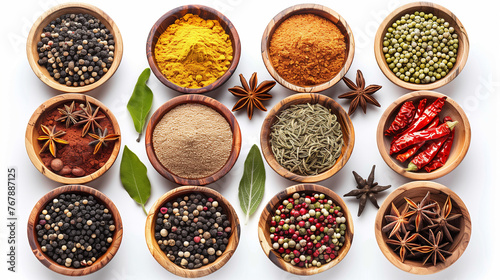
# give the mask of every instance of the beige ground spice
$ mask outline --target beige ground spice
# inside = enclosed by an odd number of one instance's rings
[[[161,164],[171,172],[180,177],[193,179],[206,177],[215,173],[223,167],[227,161],[230,155],[232,147],[232,132],[229,124],[224,117],[213,109],[207,106],[195,103],[187,103],[176,107],[165,114],[156,126],[153,133],[153,145],[154,151]]]

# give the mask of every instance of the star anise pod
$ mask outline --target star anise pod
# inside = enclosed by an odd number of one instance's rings
[[[94,151],[93,154],[96,154],[99,150],[102,145],[106,146],[107,148],[107,144],[106,142],[110,141],[114,141],[118,139],[119,139],[120,135],[116,134],[108,134],[108,130],[105,127],[104,132],[100,129],[98,129],[98,135],[97,135],[93,133],[89,133],[89,137],[90,136],[96,140],[90,142],[89,145],[95,145]]]
[[[413,256],[412,248],[417,247],[420,245],[412,242],[413,241],[420,235],[416,233],[415,233],[410,236],[409,237],[410,233],[408,230],[402,239],[398,231],[396,235],[397,240],[391,239],[387,239],[386,243],[397,246],[394,250],[395,251],[399,249],[400,258],[403,263],[404,263],[407,253],[408,252],[410,252]]]
[[[396,206],[392,202],[391,208],[391,212],[389,215],[385,215],[385,220],[386,218],[387,223],[382,229],[383,232],[390,232],[388,237],[390,238],[398,232],[406,233],[409,229],[409,222],[407,218],[409,216],[408,213],[409,205],[405,204],[403,211],[399,212]]]
[[[67,141],[59,138],[57,138],[65,134],[66,132],[61,130],[56,132],[56,128],[55,124],[52,128],[50,128],[44,125],[41,125],[42,132],[45,134],[38,137],[37,140],[46,140],[45,144],[42,147],[39,153],[42,153],[48,146],[50,153],[54,156],[52,157],[56,157],[56,142],[58,143],[65,144],[69,144]]]
[[[55,120],[57,121],[66,122],[66,128],[67,128],[72,124],[76,124],[78,121],[80,110],[76,111],[75,110],[75,105],[74,100],[70,106],[66,105],[65,103],[64,108],[57,108],[57,109],[62,116],[59,118]]]
[[[430,225],[424,229],[432,229],[439,228],[443,232],[445,236],[450,242],[454,241],[450,232],[451,231],[455,232],[459,232],[461,230],[451,224],[450,225],[450,221],[454,220],[462,216],[462,214],[456,214],[450,215],[452,210],[452,205],[450,197],[448,196],[446,201],[442,209],[437,204],[436,208],[437,216],[431,220],[435,223]]]
[[[377,91],[382,87],[378,85],[370,85],[365,88],[365,81],[362,72],[357,69],[356,84],[349,79],[343,76],[343,80],[348,87],[352,90],[339,96],[341,98],[351,99],[351,103],[350,105],[348,114],[352,115],[359,105],[362,108],[364,113],[366,114],[366,108],[368,102],[380,108],[380,105],[375,98],[371,95]]]
[[[98,107],[93,111],[91,106],[87,99],[86,104],[86,105],[87,106],[83,107],[83,113],[79,112],[78,115],[81,119],[80,121],[75,124],[78,125],[85,124],[82,131],[82,138],[86,135],[90,128],[92,128],[92,132],[96,132],[95,128],[96,126],[100,129],[102,130],[102,128],[97,121],[97,120],[105,118],[105,116],[97,116],[97,115],[99,111],[100,107]]]
[[[275,86],[276,82],[267,80],[262,82],[257,86],[257,74],[258,73],[254,72],[251,77],[248,84],[242,73],[239,75],[241,83],[243,87],[237,86],[228,89],[232,94],[236,96],[241,98],[237,101],[231,111],[236,111],[241,109],[247,105],[247,112],[249,119],[252,119],[253,111],[255,107],[263,111],[268,111],[262,103],[262,101],[271,99],[272,95],[267,93]]]
[[[353,170],[353,174],[357,183],[357,189],[353,190],[348,193],[344,195],[344,197],[349,196],[356,196],[357,199],[360,199],[359,203],[358,216],[360,216],[364,209],[368,198],[375,207],[379,208],[375,195],[376,194],[387,189],[391,187],[391,185],[385,186],[379,186],[377,182],[374,182],[374,175],[375,165],[373,165],[371,172],[366,181],[359,175]]]
[[[410,209],[409,215],[411,215],[410,222],[414,221],[417,233],[421,229],[424,221],[431,225],[434,223],[429,216],[434,217],[436,213],[433,211],[438,203],[430,201],[430,192],[427,192],[426,196],[418,204],[409,198],[405,197],[404,198],[409,205]]]
[[[414,247],[413,250],[417,251],[424,254],[428,254],[428,256],[424,259],[423,264],[425,264],[432,256],[433,265],[436,265],[438,258],[441,262],[445,262],[445,254],[451,255],[452,253],[443,249],[441,249],[450,243],[447,242],[441,245],[442,237],[442,233],[440,230],[435,236],[431,229],[429,232],[429,240],[420,235],[422,238],[428,245],[418,246],[420,247]]]

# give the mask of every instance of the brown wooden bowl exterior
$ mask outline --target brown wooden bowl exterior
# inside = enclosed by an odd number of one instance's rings
[[[379,247],[386,258],[395,266],[404,271],[420,275],[436,273],[448,267],[458,260],[467,247],[471,237],[471,219],[468,211],[464,203],[457,194],[443,185],[429,181],[418,181],[405,184],[393,191],[385,200],[378,211],[375,221],[375,236]],[[423,266],[421,261],[406,260],[402,263],[398,254],[391,249],[386,243],[388,239],[386,234],[382,232],[382,227],[386,225],[384,216],[390,213],[391,204],[394,202],[395,206],[401,211],[404,207],[405,203],[404,197],[410,198],[414,201],[420,201],[430,191],[430,199],[437,201],[441,207],[446,200],[449,194],[452,202],[452,213],[463,214],[456,226],[460,228],[460,232],[455,238],[449,251],[453,253],[443,262],[438,263],[434,267],[431,262]]]
[[[155,23],[151,29],[147,40],[146,51],[147,58],[151,69],[155,75],[163,84],[172,89],[182,93],[193,94],[203,94],[219,87],[227,81],[231,77],[239,63],[241,52],[241,44],[239,36],[236,29],[229,19],[217,10],[203,5],[184,5],[171,10],[165,14]],[[157,65],[155,58],[155,46],[159,38],[171,24],[188,13],[197,15],[204,19],[218,20],[222,27],[229,36],[233,47],[233,59],[229,68],[221,77],[211,84],[201,88],[190,88],[182,87],[169,81],[161,72]]]
[[[165,178],[180,185],[195,185],[200,186],[209,184],[214,182],[226,175],[233,167],[239,155],[241,147],[241,133],[239,125],[236,119],[229,109],[224,105],[216,100],[206,96],[194,94],[182,95],[171,99],[158,108],[151,117],[147,126],[145,139],[146,151],[149,159],[154,168]],[[225,165],[220,170],[213,174],[204,178],[192,179],[184,178],[172,173],[160,163],[154,151],[153,142],[153,133],[156,126],[166,113],[177,106],[189,103],[196,103],[210,107],[222,115],[229,124],[233,135],[232,144],[232,149],[229,157]]]
[[[261,48],[262,58],[267,69],[273,78],[283,86],[295,92],[311,92],[311,93],[323,91],[331,87],[341,80],[348,71],[352,63],[354,56],[355,46],[353,33],[344,18],[343,18],[335,11],[327,7],[317,4],[299,4],[290,7],[277,14],[270,22],[267,26],[264,32],[261,43]],[[288,18],[297,14],[314,14],[327,19],[335,24],[343,34],[345,36],[346,48],[346,59],[342,68],[339,73],[330,80],[324,83],[312,86],[300,86],[292,84],[281,77],[274,68],[269,57],[269,47],[271,39],[277,27]]]
[[[332,176],[342,169],[349,159],[353,150],[355,141],[355,134],[353,126],[349,116],[341,106],[331,98],[322,94],[310,93],[302,93],[290,96],[282,100],[271,109],[267,115],[262,125],[260,139],[262,152],[267,162],[275,172],[288,179],[299,182],[316,182],[324,180]],[[271,148],[270,137],[271,127],[277,119],[277,116],[284,110],[288,108],[292,105],[307,103],[314,104],[319,104],[329,109],[337,116],[337,120],[340,124],[342,130],[344,143],[341,154],[334,165],[326,171],[317,175],[305,176],[299,175],[291,172],[279,164],[275,158]]]
[[[374,49],[375,57],[379,67],[386,77],[395,84],[401,87],[412,90],[429,90],[438,88],[447,84],[457,77],[466,64],[469,51],[469,42],[467,33],[464,27],[457,17],[449,10],[444,7],[434,3],[428,2],[414,2],[401,6],[387,16],[381,24],[375,36]],[[387,64],[384,54],[382,50],[383,46],[383,39],[388,27],[394,22],[402,16],[406,14],[415,12],[420,11],[427,13],[432,13],[436,16],[445,19],[455,29],[455,33],[458,35],[459,45],[456,62],[453,67],[446,76],[432,83],[424,84],[417,84],[403,81],[394,74]]]
[[[232,256],[238,246],[241,232],[239,219],[233,207],[221,194],[214,190],[209,188],[198,186],[183,186],[174,189],[161,196],[154,204],[149,211],[146,222],[145,231],[146,242],[149,250],[157,262],[170,272],[178,276],[189,278],[195,278],[208,275],[216,271],[226,264]],[[196,269],[185,269],[177,265],[168,259],[166,255],[160,248],[155,238],[155,224],[157,215],[160,209],[166,202],[175,200],[177,197],[191,194],[193,193],[200,193],[212,197],[218,201],[226,213],[231,223],[231,233],[228,244],[225,251],[212,263]]]
[[[27,230],[28,240],[31,248],[34,254],[39,261],[48,268],[55,272],[65,275],[72,276],[83,276],[95,272],[105,266],[116,254],[121,244],[123,232],[123,227],[120,214],[114,203],[106,196],[101,192],[93,188],[81,185],[66,185],[57,188],[44,195],[35,205],[29,217]],[[47,203],[48,203],[58,196],[64,193],[79,193],[94,196],[97,200],[105,205],[111,213],[113,217],[115,225],[115,229],[112,242],[106,253],[101,256],[90,266],[83,268],[69,268],[63,265],[60,265],[42,252],[41,248],[37,240],[37,235],[35,227],[39,221],[39,215]]]
[[[338,264],[347,254],[350,249],[352,243],[354,232],[354,224],[349,210],[341,197],[331,190],[323,186],[314,184],[299,184],[286,188],[285,190],[278,193],[271,199],[263,210],[260,217],[258,229],[258,237],[263,251],[274,264],[283,270],[298,275],[313,275],[327,270]],[[274,250],[272,246],[269,229],[269,224],[279,204],[285,199],[290,198],[295,192],[316,193],[322,193],[332,200],[333,200],[336,205],[341,207],[347,220],[347,228],[345,232],[345,241],[343,246],[340,250],[339,255],[333,260],[319,267],[301,268],[303,267],[294,266],[283,260],[279,253]]]
[[[40,122],[44,114],[51,111],[65,103],[73,101],[77,101],[84,102],[89,101],[90,104],[100,107],[100,112],[104,113],[111,123],[116,134],[120,134],[121,135],[118,123],[111,111],[102,103],[98,100],[88,95],[73,93],[75,94],[62,94],[54,97],[48,100],[39,106],[33,114],[29,121],[26,131],[25,140],[26,149],[29,157],[34,166],[44,175],[48,178],[54,181],[65,184],[83,184],[95,180],[106,172],[114,163],[119,153],[121,144],[121,137],[115,141],[113,150],[107,162],[99,169],[95,172],[85,176],[74,178],[70,178],[62,176],[53,172],[44,165],[39,155],[39,152],[41,148],[37,139],[39,135],[38,131],[38,127],[40,127]]]
[[[81,93],[93,90],[103,84],[113,76],[120,64],[123,54],[123,42],[120,31],[114,21],[108,15],[98,8],[92,5],[84,3],[78,3],[66,3],[53,7],[40,16],[33,25],[28,36],[26,48],[29,64],[33,71],[42,82],[54,89],[59,91],[73,93]],[[38,64],[38,59],[37,44],[44,27],[48,25],[51,21],[67,13],[86,13],[93,16],[101,21],[111,33],[114,37],[115,44],[114,59],[110,68],[106,74],[100,79],[94,83],[83,86],[68,86],[61,84],[55,80],[50,75],[46,68]]]
[[[415,180],[432,180],[446,175],[458,166],[464,158],[470,145],[471,137],[471,128],[467,116],[460,106],[448,96],[446,100],[441,112],[439,114],[441,121],[445,116],[449,116],[455,121],[460,122],[454,127],[455,133],[454,140],[449,157],[445,165],[429,173],[422,169],[416,172],[409,172],[405,170],[409,161],[402,163],[389,154],[392,138],[388,136],[384,136],[384,131],[389,128],[400,108],[405,101],[415,101],[423,98],[427,98],[427,106],[439,98],[445,96],[440,93],[429,91],[417,91],[403,95],[391,104],[382,115],[377,128],[377,143],[378,149],[382,157],[388,166],[396,172],[405,177]]]

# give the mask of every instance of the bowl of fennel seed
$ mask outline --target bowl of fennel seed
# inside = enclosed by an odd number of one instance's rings
[[[324,180],[336,174],[348,161],[354,146],[355,138],[353,125],[346,111],[336,102],[331,98],[321,94],[310,93],[306,94],[295,94],[284,99],[270,110],[262,125],[260,138],[262,151],[267,162],[275,172],[288,179],[299,182],[316,182]]]

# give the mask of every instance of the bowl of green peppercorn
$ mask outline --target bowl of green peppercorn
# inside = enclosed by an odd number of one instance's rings
[[[376,59],[379,67],[387,78],[400,87],[413,90],[429,90],[441,87],[452,81],[461,71],[465,66],[468,57],[469,47],[468,36],[463,25],[453,13],[444,7],[431,2],[414,2],[400,7],[387,16],[380,26],[375,36],[374,50]]]

